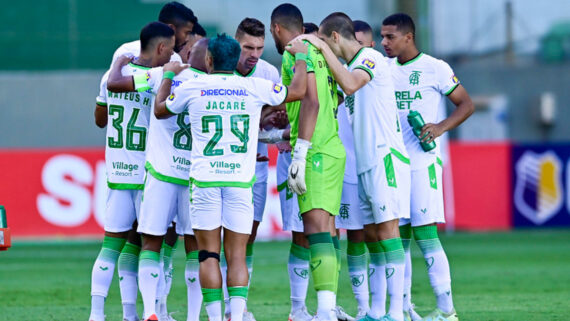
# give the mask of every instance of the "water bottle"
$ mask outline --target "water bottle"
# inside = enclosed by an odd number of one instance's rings
[[[419,112],[412,110],[411,109],[407,117],[407,120],[412,129],[413,132],[419,139],[421,134],[422,129],[425,124],[423,118]],[[436,146],[435,140],[430,143],[420,141],[420,145],[423,150],[427,152],[433,150]]]

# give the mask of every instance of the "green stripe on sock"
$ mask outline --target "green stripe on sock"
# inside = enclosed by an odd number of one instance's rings
[[[252,256],[253,254],[253,245],[255,244],[247,244],[246,249],[246,256]]]
[[[221,302],[223,298],[222,288],[210,289],[206,288],[202,288],[201,290],[202,292],[204,305],[205,304],[207,305],[215,302]]]
[[[198,260],[198,255],[199,251],[197,249],[196,251],[192,251],[188,253],[187,252],[186,259],[189,260]]]
[[[105,236],[103,241],[102,248],[104,248],[112,250],[119,252],[121,251],[126,242],[126,239],[122,238],[113,237],[107,236]]]
[[[353,256],[358,256],[362,255],[366,253],[366,246],[364,242],[358,242],[354,243],[349,240],[347,246],[347,254]]]
[[[381,245],[380,242],[366,242],[366,246],[367,246],[370,253],[370,260],[373,265],[381,266],[386,264],[386,260],[384,250]]]
[[[139,260],[141,261],[144,260],[149,260],[159,262],[160,260],[160,254],[157,252],[146,250],[144,250],[140,252]]]
[[[307,236],[310,246],[311,245],[319,243],[333,243],[332,238],[330,232],[324,232],[320,233],[317,233],[311,234]]]
[[[442,248],[441,243],[439,239],[430,239],[426,240],[416,240],[416,242],[420,248],[423,254],[424,253],[429,253],[437,251],[441,249]]]
[[[246,286],[241,286],[239,287],[228,287],[228,293],[230,298],[235,297],[241,297],[245,299],[247,299],[248,295],[248,287]]]
[[[141,251],[141,247],[137,245],[127,242],[126,243],[121,252],[124,253],[132,254],[138,257]]]
[[[386,257],[386,263],[401,264],[405,264],[405,256],[402,242],[400,238],[391,238],[393,239],[382,240],[380,242],[384,249]]]
[[[405,225],[399,226],[400,237],[403,239],[411,239],[412,233],[412,229],[411,224],[407,224]]]
[[[425,225],[427,226],[423,226],[413,227],[414,236],[416,240],[438,239],[437,226],[435,225]]]
[[[378,253],[383,252],[383,249],[380,243],[381,242],[366,242],[366,245],[370,253]]]
[[[291,243],[290,252],[290,258],[292,256],[298,259],[305,261],[309,261],[310,259],[310,250],[308,249],[293,243]]]

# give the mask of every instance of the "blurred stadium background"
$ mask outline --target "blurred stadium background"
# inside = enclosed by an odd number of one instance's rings
[[[445,239],[449,243],[480,239],[489,246],[506,241],[513,246],[499,246],[505,253],[534,238],[544,241],[529,261],[544,259],[554,276],[539,289],[556,289],[556,301],[565,307],[548,317],[552,320],[568,320],[570,294],[568,272],[570,244],[570,89],[570,0],[468,0],[350,0],[306,1],[292,0],[302,11],[306,22],[318,23],[330,12],[343,11],[352,18],[370,22],[376,34],[377,49],[381,51],[379,34],[382,18],[398,11],[408,12],[416,21],[418,46],[421,50],[449,62],[476,104],[475,114],[451,134],[445,176],[447,231],[462,231]],[[28,269],[31,276],[40,267],[27,266],[25,253],[47,250],[45,260],[64,255],[71,263],[75,257],[56,253],[63,243],[43,240],[102,237],[102,222],[106,192],[104,157],[105,132],[93,124],[93,111],[100,78],[109,66],[112,54],[120,44],[137,39],[141,26],[155,20],[164,0],[85,1],[77,0],[40,0],[31,2],[3,1],[0,13],[0,170],[0,204],[4,205],[14,244],[8,252],[0,252],[0,319],[15,320],[2,311],[2,306],[16,308],[20,303],[2,300],[24,290],[13,291],[23,276],[12,278],[9,274]],[[268,29],[271,10],[283,1],[229,0],[190,1],[180,0],[194,11],[210,36],[220,31],[232,34],[243,17],[254,17],[266,23],[265,59],[279,67],[281,62]],[[281,224],[275,174],[276,149],[271,152],[268,198],[265,218],[258,235],[266,240],[285,239],[288,235],[280,231]],[[96,256],[98,247],[89,242],[84,263],[75,272],[81,279],[77,292],[65,292],[65,297],[87,309],[90,265]],[[489,274],[500,279],[502,273],[516,274],[504,296],[533,288],[518,283],[517,278],[546,271],[538,267],[517,274],[508,261]],[[522,314],[506,314],[497,318],[473,314],[467,320],[535,320],[529,312],[545,313],[539,309],[519,307]],[[460,261],[467,256],[457,245],[449,253],[454,273],[465,264]],[[67,319],[50,315],[43,318],[38,310],[31,319]],[[87,318],[88,312],[78,310],[77,316],[69,319]],[[468,232],[501,231],[493,234],[464,234]],[[494,291],[490,283],[487,288],[476,289],[482,292]],[[540,231],[527,230],[544,227],[557,228]],[[553,254],[550,261],[541,255],[546,252]],[[516,305],[516,296],[507,300]],[[15,319],[26,320],[25,313]],[[414,264],[422,264],[418,255]]]

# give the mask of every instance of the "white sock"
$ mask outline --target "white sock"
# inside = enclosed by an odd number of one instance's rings
[[[92,295],[91,308],[91,316],[97,316],[104,317],[104,311],[105,297],[97,295]]]
[[[119,257],[117,266],[118,268],[119,282],[121,297],[123,308],[123,318],[128,320],[135,319],[138,315],[136,309],[136,304],[138,293],[137,274],[138,276],[138,264],[140,249],[141,248],[130,243],[126,243]]]
[[[157,314],[156,308],[157,290],[159,281],[161,274],[160,272],[159,253],[150,251],[142,251],[139,260],[139,287],[143,301],[144,307],[144,320],[154,314]]]
[[[335,296],[334,292],[325,290],[320,290],[322,291],[317,291],[317,306],[318,304],[317,312],[317,316],[325,320],[329,319],[331,312],[335,307]]]
[[[370,263],[368,267],[368,274],[371,302],[370,309],[368,313],[369,316],[378,319],[386,314],[386,290],[385,263],[385,256],[379,242],[366,243],[370,253]]]
[[[156,308],[156,312],[161,316],[167,315],[166,299],[166,277],[164,271],[164,267],[165,263],[164,260],[163,249],[160,254],[160,258],[159,265],[160,268],[156,296],[157,307]]]
[[[370,310],[369,301],[368,271],[367,255],[363,243],[362,245],[364,253],[360,255],[351,255],[347,254],[347,264],[353,292],[358,305],[358,309],[366,311]],[[349,251],[354,243],[349,242]]]
[[[290,297],[291,301],[291,311],[293,311],[304,308],[306,304],[305,302],[309,283],[309,267],[310,251],[295,244],[292,244],[289,257],[288,263],[287,265],[290,285],[291,293]]]
[[[238,296],[230,298],[231,316],[231,320],[234,321],[241,321],[243,320],[243,316],[245,309],[246,303],[246,299],[242,297],[236,297]]]
[[[221,306],[221,301],[217,301],[209,303],[205,306],[209,320],[210,321],[222,321]]]
[[[389,313],[391,317],[397,321],[403,321],[403,305],[404,285],[405,263],[405,254],[403,248],[402,243],[400,238],[392,238],[394,239],[382,240],[381,243],[385,251],[386,263],[386,269],[385,269],[388,294],[390,297],[390,302]]]
[[[230,312],[230,300],[228,291],[227,286],[227,262],[225,258],[225,254],[222,250],[222,252],[220,255],[220,269],[222,277],[222,286],[224,298],[224,314],[229,316]]]
[[[426,240],[417,240],[417,243],[422,251],[425,259],[431,286],[436,296],[437,304],[439,309],[446,313],[450,313],[453,309],[453,303],[451,289],[451,281],[449,263],[446,255],[440,243],[439,239],[428,239]]]
[[[91,288],[92,302],[91,315],[96,316],[104,316],[104,306],[105,298],[107,297],[109,288],[114,274],[115,264],[119,256],[120,252],[106,247],[102,247],[94,264],[92,270]]]
[[[185,278],[187,287],[188,313],[187,317],[187,321],[199,321],[200,312],[202,303],[202,294],[200,284],[199,276],[199,272],[198,251],[193,251],[195,252],[190,252],[187,256],[185,271]]]
[[[404,244],[405,258],[405,262],[404,285],[404,290],[403,307],[405,311],[407,311],[412,308],[411,296],[412,276],[411,254],[409,244],[406,248],[406,244]],[[404,242],[410,242],[410,240],[401,239]]]

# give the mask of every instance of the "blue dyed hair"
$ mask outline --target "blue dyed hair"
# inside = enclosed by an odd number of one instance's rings
[[[216,71],[235,71],[241,52],[241,48],[238,41],[224,33],[221,34],[219,34],[215,37],[210,38],[208,46],[208,50],[212,56],[213,60],[213,69]]]

